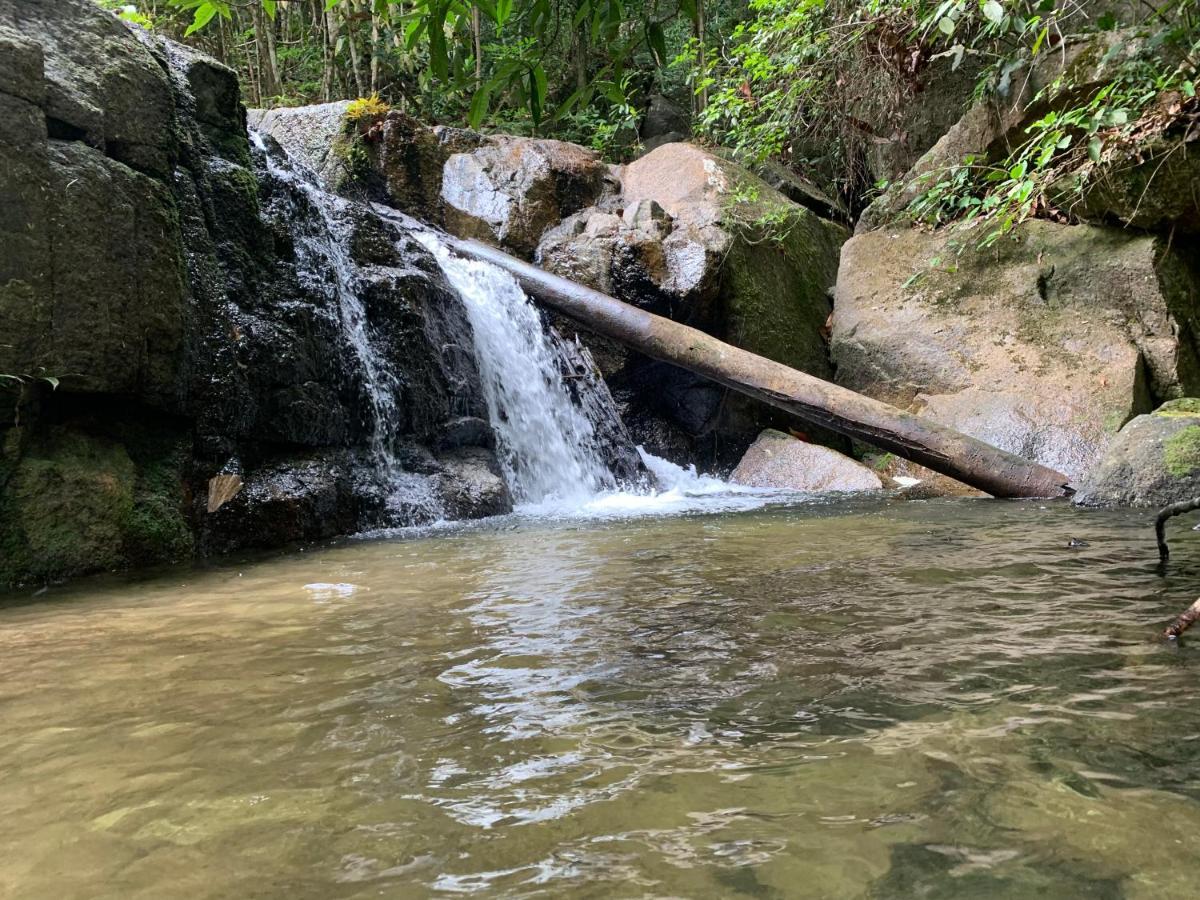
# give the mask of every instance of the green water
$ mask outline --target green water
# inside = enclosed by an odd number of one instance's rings
[[[311,552],[128,580],[87,580],[0,607],[0,896],[19,898],[411,898],[465,895],[514,898],[900,898],[1191,898],[1200,893],[1200,703],[1200,641],[1174,649],[1154,637],[1199,592],[1200,538],[1180,526],[1168,575],[1157,573],[1146,514],[1085,513],[1032,503],[897,501],[589,524],[509,521],[404,540],[355,541]]]

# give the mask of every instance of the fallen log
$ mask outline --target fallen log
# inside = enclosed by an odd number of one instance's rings
[[[1063,474],[941,425],[735,347],[701,331],[628,305],[607,295],[546,272],[490,246],[475,241],[449,238],[447,243],[456,252],[468,258],[489,262],[511,273],[531,297],[598,333],[658,360],[674,364],[830,430],[920,464],[997,497],[1045,498],[1071,496],[1074,492]]]

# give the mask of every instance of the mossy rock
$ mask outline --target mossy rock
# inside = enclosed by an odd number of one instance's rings
[[[122,562],[125,526],[133,512],[136,468],[121,444],[69,432],[26,452],[10,476],[0,517],[0,545],[3,549],[0,580],[7,582],[48,579],[84,572],[114,568]]]
[[[1151,414],[1138,416],[1122,429],[1107,454],[1083,484],[1076,501],[1084,505],[1105,505],[1158,507],[1200,495],[1200,398],[1186,397],[1165,403]]]
[[[6,481],[0,497],[0,585],[48,580],[142,564],[184,559],[192,553],[192,535],[184,514],[181,474],[182,452],[136,433],[130,444],[57,425],[31,440],[17,459],[15,440],[5,440]]]

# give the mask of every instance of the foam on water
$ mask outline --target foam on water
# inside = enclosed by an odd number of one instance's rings
[[[710,513],[749,510],[776,503],[795,502],[802,496],[792,492],[750,487],[727,482],[713,476],[698,474],[694,465],[685,468],[653,455],[637,447],[643,462],[654,478],[657,487],[637,490],[614,490],[598,492],[580,502],[548,501],[536,504],[524,504],[515,511],[520,515],[553,518],[615,519],[703,512]]]

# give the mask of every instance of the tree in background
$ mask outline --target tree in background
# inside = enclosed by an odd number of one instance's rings
[[[865,160],[872,145],[902,139],[905,106],[920,103],[926,77],[934,64],[977,75],[976,96],[1004,96],[1038,59],[1057,52],[1072,35],[1140,25],[1145,53],[1127,60],[1108,82],[1080,94],[1068,75],[1053,85],[1055,111],[1029,128],[1027,138],[1000,162],[969,159],[933,179],[913,210],[929,222],[988,220],[993,240],[1029,216],[1052,213],[1047,189],[1065,178],[1086,179],[1090,171],[1195,117],[1195,67],[1200,55],[1199,0],[97,0],[127,18],[199,47],[239,71],[251,105],[276,106],[373,96],[429,121],[556,136],[620,157],[635,150],[642,111],[653,93],[665,94],[691,109],[699,138],[727,146],[748,162],[780,161],[837,191],[851,211],[859,211],[880,187]]]

